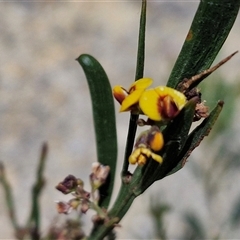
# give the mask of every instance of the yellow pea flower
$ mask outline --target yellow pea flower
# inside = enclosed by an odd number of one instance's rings
[[[162,164],[163,160],[161,156],[154,153],[149,149],[147,148],[142,147],[135,149],[131,155],[130,155],[129,159],[129,163],[133,164],[137,164],[136,163],[141,166],[146,164],[147,160],[147,158],[151,157],[154,160],[161,164]]]
[[[167,87],[163,86],[160,86],[153,89],[150,89],[143,92],[139,100],[139,106],[143,113],[151,119],[155,121],[162,121],[169,120],[175,117],[185,105],[187,100],[184,94],[174,89]]]
[[[134,82],[130,87],[128,91],[123,88],[124,87],[119,86],[115,86],[113,89],[113,94],[115,98],[121,105],[120,112],[133,110],[134,109],[138,109],[138,106],[133,106],[136,104],[137,104],[141,95],[145,90],[148,87],[152,84],[153,80],[149,78],[143,78]]]
[[[145,131],[140,134],[136,141],[135,148],[135,149],[129,157],[129,163],[141,165],[141,166],[146,164],[148,158],[152,157],[151,158],[161,164],[163,161],[162,157],[154,152],[158,152],[162,149],[164,145],[164,141],[162,133],[157,126],[152,126],[150,129]]]

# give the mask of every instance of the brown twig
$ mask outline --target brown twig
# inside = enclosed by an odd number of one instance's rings
[[[185,92],[190,90],[196,86],[207,77],[221,66],[232,58],[238,51],[236,51],[230,55],[219,62],[219,63],[212,67],[203,71],[200,73],[196,75],[191,77],[190,79],[185,79],[178,85],[177,89],[182,92],[185,93]]]

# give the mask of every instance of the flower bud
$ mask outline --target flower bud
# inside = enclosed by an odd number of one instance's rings
[[[98,189],[100,186],[104,184],[108,176],[110,171],[110,167],[108,166],[101,165],[100,163],[96,162],[92,164],[92,173],[90,175],[90,181],[93,189]]]
[[[58,213],[70,214],[69,213],[71,212],[72,208],[69,204],[69,203],[61,201],[56,201],[57,205],[57,209]]]
[[[148,145],[148,146],[150,149],[156,152],[161,150],[163,148],[164,144],[163,134],[162,133],[157,126],[153,126],[149,131],[147,138],[148,137],[147,141]]]
[[[77,179],[76,177],[72,175],[68,175],[65,179],[56,186],[56,189],[60,191],[65,194],[67,194],[74,191],[78,185],[82,185],[83,183],[81,179]]]

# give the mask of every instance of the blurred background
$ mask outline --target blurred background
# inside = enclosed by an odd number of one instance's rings
[[[45,174],[46,184],[41,199],[42,234],[46,233],[50,223],[56,220],[57,213],[54,201],[69,199],[54,189],[57,184],[70,173],[83,179],[87,189],[89,185],[88,180],[92,162],[96,161],[95,140],[90,96],[85,77],[81,68],[75,60],[80,54],[87,53],[93,55],[102,64],[113,86],[119,84],[128,87],[133,80],[135,74],[137,43],[141,1],[99,1],[59,2],[55,1],[35,2],[2,2],[0,9],[0,115],[0,160],[4,163],[7,176],[12,185],[19,223],[25,224],[28,217],[31,197],[30,192],[34,180],[42,142],[48,142],[49,152]],[[122,227],[117,229],[119,239],[155,239],[165,232],[169,239],[193,239],[190,235],[211,238],[215,237],[228,238],[240,238],[240,226],[239,218],[240,212],[239,165],[239,112],[240,108],[239,101],[240,55],[238,54],[208,78],[202,87],[207,104],[213,107],[218,99],[225,100],[225,106],[215,130],[191,156],[184,169],[156,183],[137,199],[121,223]],[[198,5],[199,1],[149,1],[147,15],[146,55],[145,76],[153,78],[155,86],[165,84],[183,43]],[[129,113],[118,114],[119,107],[116,102],[116,114],[119,149],[118,153],[119,159],[116,181],[115,196],[120,185],[120,176],[128,123]],[[237,18],[234,26],[215,62],[219,61],[236,50],[240,50],[240,18]],[[0,239],[14,239],[3,196],[4,192],[0,186],[0,227]],[[85,229],[92,227],[88,216],[84,216],[83,220]],[[160,233],[155,230],[163,229]]]

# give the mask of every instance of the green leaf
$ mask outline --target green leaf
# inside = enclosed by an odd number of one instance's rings
[[[198,146],[205,136],[207,136],[211,130],[219,115],[221,111],[223,106],[223,102],[219,102],[218,104],[213,110],[207,118],[198,126],[194,129],[188,137],[184,147],[178,157],[178,163],[177,165],[168,175],[172,174],[176,172],[182,168],[185,164],[192,151]]]
[[[135,76],[135,80],[137,80],[143,77],[144,73],[144,69],[145,53],[145,41],[146,23],[146,17],[147,1],[145,0],[143,0],[142,3],[141,13],[140,20],[139,34],[138,41],[138,46],[137,59],[136,72]]]
[[[209,68],[220,50],[228,35],[233,25],[238,13],[240,4],[240,0],[230,0],[226,1],[212,0],[205,0],[200,2],[199,6],[181,51],[170,76],[168,81],[167,86],[174,88],[185,78],[189,78],[204,70]]]
[[[96,59],[91,56],[87,54],[82,54],[77,60],[83,69],[86,76],[90,91],[92,102],[92,106],[96,139],[97,147],[97,152],[98,160],[101,164],[110,166],[110,174],[108,178],[106,183],[100,188],[100,197],[99,205],[105,208],[107,208],[109,204],[113,188],[116,167],[117,153],[117,139],[115,119],[115,115],[114,104],[112,94],[112,90],[107,76],[104,70],[100,64]],[[89,147],[92,148],[91,144]]]

